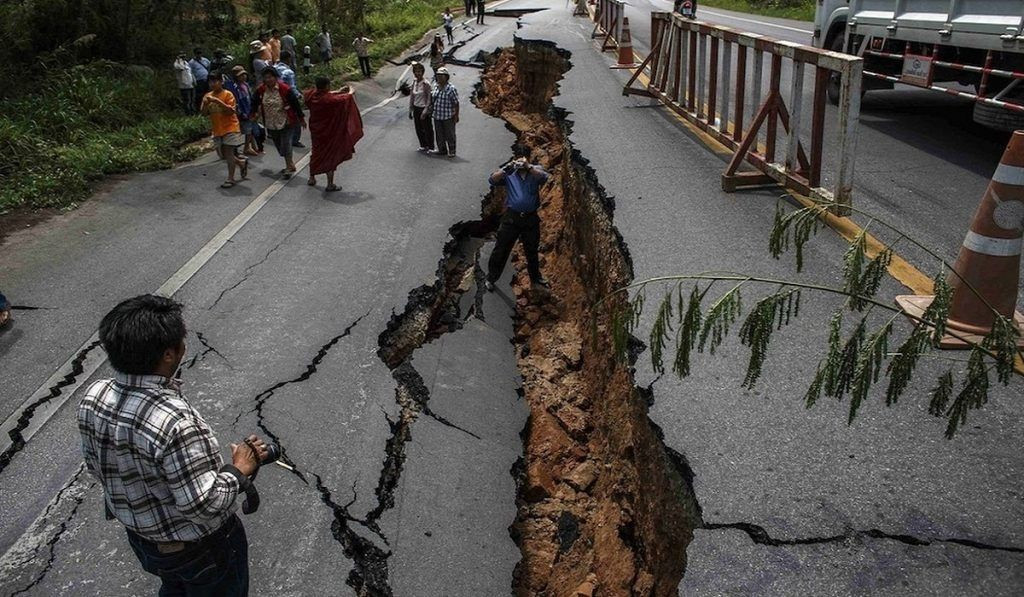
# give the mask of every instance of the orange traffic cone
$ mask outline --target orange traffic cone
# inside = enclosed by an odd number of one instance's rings
[[[635,61],[634,53],[632,49],[631,38],[629,27],[628,18],[624,17],[622,19],[621,35],[622,39],[618,40],[618,63],[610,67],[613,68],[636,68],[639,66]]]
[[[993,310],[1006,317],[1012,317],[1018,329],[1024,331],[1024,316],[1015,312],[1024,226],[1024,131],[1015,131],[975,214],[954,266],[955,274],[950,276],[949,283],[954,292],[947,327],[963,337],[978,342],[991,330],[995,317]],[[932,296],[906,295],[897,297],[896,301],[905,312],[919,317],[932,300]],[[942,348],[967,348],[966,342],[948,335],[939,343]]]

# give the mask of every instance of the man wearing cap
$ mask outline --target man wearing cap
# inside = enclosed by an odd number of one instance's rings
[[[236,99],[236,111],[238,116],[241,133],[245,136],[244,151],[246,155],[258,155],[253,135],[254,122],[251,117],[252,109],[252,89],[249,83],[248,74],[240,64],[232,69],[233,86],[231,90],[234,94]]]
[[[460,106],[457,90],[449,83],[450,74],[447,68],[441,67],[435,71],[435,81],[431,93],[431,115],[433,119],[436,143],[436,149],[434,153],[452,158],[456,157],[456,125],[459,121]]]
[[[506,262],[517,240],[522,243],[530,279],[534,287],[550,288],[549,282],[542,276],[539,264],[540,221],[537,212],[540,205],[539,191],[550,175],[538,165],[529,163],[526,155],[521,151],[519,156],[490,175],[489,180],[491,186],[505,186],[505,211],[501,218],[494,248],[489,259],[485,288],[489,291],[495,290],[495,282],[500,278]]]
[[[252,72],[258,74],[263,72],[270,63],[263,57],[265,53],[265,48],[263,42],[259,40],[255,40],[250,43],[249,50],[252,68]]]

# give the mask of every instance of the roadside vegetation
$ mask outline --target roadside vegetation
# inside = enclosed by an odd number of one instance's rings
[[[337,80],[355,77],[359,70],[350,42],[360,29],[377,42],[370,46],[375,70],[439,24],[439,14],[448,3],[444,0],[209,0],[195,4],[181,1],[127,0],[116,11],[100,0],[54,0],[0,5],[0,32],[7,41],[0,53],[7,67],[0,101],[0,215],[17,208],[68,208],[88,197],[98,182],[108,175],[169,167],[175,162],[193,158],[201,150],[193,142],[208,134],[206,118],[183,116],[171,64],[176,54],[200,46],[209,59],[216,48],[224,49],[249,69],[247,45],[261,28],[293,26],[298,48],[310,45],[316,61],[315,38],[323,21],[330,25],[336,59],[299,79],[302,86],[310,85],[315,75],[326,74]]]
[[[815,8],[816,3],[812,0],[698,0],[698,18],[701,6],[713,7],[773,17],[785,18],[810,22],[814,20]]]

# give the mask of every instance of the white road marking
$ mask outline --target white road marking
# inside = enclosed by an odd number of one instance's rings
[[[698,19],[701,14],[707,14],[737,21],[756,24],[805,34],[809,36],[813,36],[813,31],[773,23],[769,22],[743,18],[717,12],[703,8],[699,8]]]
[[[277,179],[255,198],[250,203],[156,290],[154,294],[171,297],[189,280],[282,189],[290,182]],[[57,412],[84,383],[106,360],[106,354],[100,349],[94,349],[81,364],[82,371],[73,382],[62,388],[60,395],[41,404],[36,408],[28,424],[19,434],[26,444]],[[92,334],[51,376],[0,424],[0,452],[6,452],[14,443],[9,433],[17,427],[22,414],[34,403],[43,399],[50,394],[50,389],[72,373],[75,357],[99,340],[98,331]],[[364,115],[397,99],[399,94],[392,95],[360,112]],[[296,162],[297,174],[309,164],[309,153]]]

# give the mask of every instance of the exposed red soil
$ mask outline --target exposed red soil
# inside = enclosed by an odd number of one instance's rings
[[[514,342],[530,416],[524,434],[525,449],[517,518],[512,529],[523,554],[514,581],[517,596],[633,595],[675,595],[686,564],[685,550],[698,517],[689,487],[669,460],[658,434],[647,415],[647,405],[634,386],[630,366],[614,357],[610,337],[610,308],[594,307],[601,298],[632,280],[631,267],[599,191],[583,166],[573,161],[565,127],[548,109],[558,80],[569,64],[550,44],[517,41],[514,50],[505,50],[485,73],[476,103],[487,113],[504,119],[517,135],[517,142],[531,149],[531,160],[544,166],[553,175],[542,191],[541,267],[553,286],[549,296],[531,290],[520,249],[515,252],[517,310]]]

